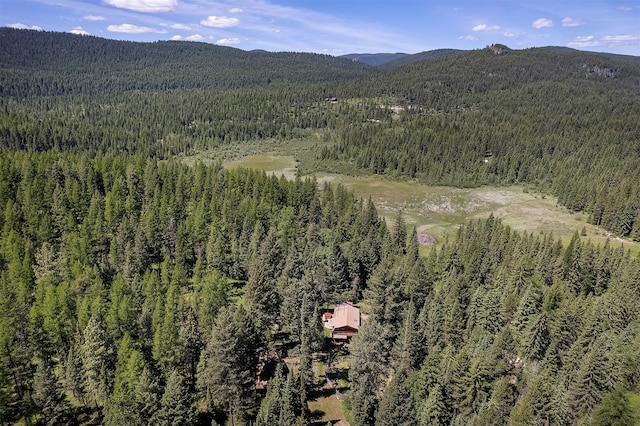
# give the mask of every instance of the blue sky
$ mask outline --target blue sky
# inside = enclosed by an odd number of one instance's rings
[[[231,46],[246,50],[291,51],[315,52],[336,55],[352,53],[401,52],[412,53],[441,48],[476,49],[500,42],[514,49],[542,46],[565,46],[583,50],[607,52],[640,56],[640,1],[592,0],[351,0],[0,0],[0,26],[68,32],[122,40],[146,41],[169,40],[198,41]]]

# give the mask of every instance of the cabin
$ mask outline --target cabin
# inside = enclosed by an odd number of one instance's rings
[[[332,338],[335,343],[343,343],[348,341],[352,337],[358,333],[360,326],[360,310],[350,302],[342,302],[337,304],[330,319],[332,331]]]

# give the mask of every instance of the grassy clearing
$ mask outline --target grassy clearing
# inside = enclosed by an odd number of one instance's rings
[[[268,139],[224,145],[208,150],[203,150],[192,155],[183,157],[182,161],[190,165],[199,162],[207,164],[221,162],[226,166],[233,167],[253,167],[263,170],[267,169],[272,170],[277,169],[279,163],[285,164],[284,168],[289,168],[292,161],[297,165],[303,158],[306,163],[314,157],[319,144],[323,144],[324,135],[320,133],[307,133],[299,138],[289,139]]]
[[[500,187],[461,188],[427,186],[416,182],[397,181],[381,176],[356,177],[332,174],[317,175],[318,181],[340,182],[360,197],[371,197],[381,216],[391,223],[396,219],[399,210],[403,211],[405,221],[409,227],[416,226],[419,232],[431,234],[439,245],[446,236],[454,233],[459,225],[475,219],[485,218],[492,214],[515,230],[533,233],[551,233],[566,242],[577,232],[585,228],[588,238],[596,244],[604,245],[607,239],[615,246],[622,244],[636,254],[640,253],[640,244],[632,241],[618,238],[597,227],[586,223],[587,215],[583,213],[574,213],[557,204],[557,199],[542,194],[528,192],[522,186]]]
[[[410,227],[416,226],[421,233],[428,233],[434,237],[437,245],[441,244],[447,235],[453,234],[460,225],[474,219],[484,218],[492,214],[517,231],[524,231],[536,234],[544,232],[550,233],[566,242],[577,232],[585,228],[587,235],[596,245],[604,245],[608,238],[613,246],[623,245],[636,255],[640,253],[640,243],[618,238],[597,227],[586,223],[587,215],[583,213],[574,213],[559,205],[555,198],[532,192],[521,186],[501,187],[460,188],[427,186],[413,181],[398,181],[382,176],[368,176],[334,173],[314,173],[320,185],[324,182],[341,183],[360,197],[373,199],[380,215],[390,223],[396,218],[398,211],[402,209],[406,224]],[[320,136],[296,141],[266,142],[224,160],[225,167],[249,167],[259,169],[280,176],[292,177],[307,168],[301,166],[300,157],[303,163],[307,161],[304,157],[310,155],[319,140]],[[190,157],[184,161],[194,161],[195,157]],[[424,246],[423,251],[429,251],[430,247]]]
[[[330,422],[335,426],[348,426],[349,424],[343,411],[342,405],[341,401],[337,398],[335,391],[328,386],[326,380],[327,365],[325,359],[318,359],[314,361],[315,380],[316,378],[314,389],[309,396],[308,406],[312,419],[312,425],[323,426]]]

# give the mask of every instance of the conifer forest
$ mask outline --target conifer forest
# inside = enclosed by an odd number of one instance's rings
[[[314,172],[335,171],[459,188],[525,185],[551,197],[571,212],[584,213],[590,224],[623,241],[640,242],[640,58],[551,47],[516,50],[498,44],[474,51],[444,51],[375,66],[321,54],[248,51],[193,42],[125,42],[69,34],[0,28],[0,425],[229,425],[292,426],[337,424],[358,426],[505,425],[640,425],[640,256],[623,244],[595,243],[578,231],[571,237],[514,230],[495,215],[467,222],[436,245],[423,247],[400,209],[393,220],[382,219],[372,198],[360,198],[342,185],[317,181]],[[309,157],[293,179],[248,168],[224,168],[221,161],[183,161],[198,154],[274,141],[312,141]],[[351,302],[362,314],[357,335],[338,345],[322,320],[340,302]],[[325,419],[331,414],[317,404],[332,397],[345,419]]]

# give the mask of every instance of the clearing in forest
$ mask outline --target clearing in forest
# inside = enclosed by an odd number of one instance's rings
[[[315,173],[318,182],[341,183],[359,197],[372,199],[380,215],[392,224],[399,211],[403,212],[405,222],[410,228],[416,226],[426,242],[434,241],[436,245],[441,244],[446,236],[454,234],[459,225],[475,219],[485,218],[492,214],[517,231],[525,231],[536,234],[543,232],[550,233],[566,242],[577,232],[586,231],[587,237],[597,245],[604,245],[608,238],[614,247],[622,244],[634,253],[640,253],[640,243],[615,237],[601,228],[588,224],[586,214],[573,212],[559,205],[554,197],[534,192],[523,186],[464,188],[429,186],[413,181],[402,181],[378,175],[355,176],[333,173]],[[294,156],[282,154],[276,151],[247,156],[224,162],[225,167],[249,167],[263,170],[270,174],[290,178],[295,176],[298,164]],[[429,250],[428,245],[423,245],[423,250]]]
[[[344,413],[341,402],[338,396],[340,391],[346,390],[341,385],[345,379],[338,376],[342,375],[346,375],[346,364],[338,370],[341,373],[334,373],[331,378],[331,382],[327,380],[327,363],[332,361],[321,359],[316,359],[313,364],[313,368],[315,375],[315,389],[309,394],[308,407],[311,414],[312,425],[317,426],[324,426],[331,422],[333,426],[350,426]],[[330,385],[330,382],[337,386],[338,392]]]

